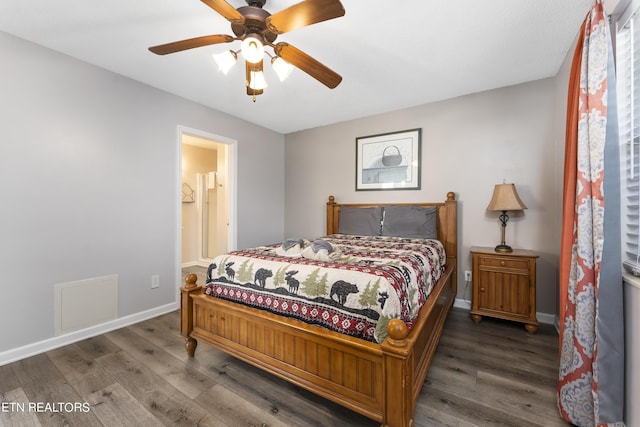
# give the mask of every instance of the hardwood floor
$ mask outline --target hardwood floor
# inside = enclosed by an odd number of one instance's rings
[[[177,311],[150,320],[0,367],[0,426],[269,426],[376,426],[374,422],[276,378],[204,344],[198,346],[195,358],[189,360],[183,348],[183,340],[179,335],[179,317]],[[559,416],[556,404],[557,352],[557,333],[550,325],[541,325],[536,335],[528,335],[521,325],[487,319],[476,325],[470,320],[467,310],[453,309],[448,317],[442,337],[420,397],[415,416],[416,426],[568,426]]]

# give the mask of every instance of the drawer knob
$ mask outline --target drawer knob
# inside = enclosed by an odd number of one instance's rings
[[[482,292],[486,291],[485,290],[485,288],[481,287],[480,290]]]
[[[505,261],[501,261],[500,265],[501,263],[501,266],[505,266],[506,265]]]

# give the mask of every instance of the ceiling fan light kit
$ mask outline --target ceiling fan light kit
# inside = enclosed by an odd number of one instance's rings
[[[264,77],[264,73],[259,70],[252,70],[250,73],[249,88],[253,90],[264,90],[268,86],[266,81]]]
[[[246,61],[254,64],[262,60],[264,56],[265,52],[264,48],[263,43],[259,38],[260,36],[256,34],[248,34],[243,40],[241,46],[241,52]]]
[[[214,60],[217,64],[221,72],[226,75],[236,62],[237,60],[237,56],[236,52],[229,50],[213,55]]]
[[[335,88],[342,80],[341,76],[302,51],[285,42],[274,43],[278,35],[310,25],[343,16],[345,12],[340,0],[305,0],[272,15],[262,7],[267,0],[246,0],[248,6],[243,6],[236,9],[224,0],[200,0],[229,21],[235,37],[221,34],[198,37],[151,47],[150,51],[160,56],[199,47],[242,40],[240,51],[228,50],[213,56],[220,71],[226,75],[237,61],[237,53],[240,52],[246,63],[246,80],[247,94],[253,97],[254,103],[256,95],[262,94],[267,85],[262,66],[265,54],[270,57],[272,66],[281,81],[286,79],[294,67],[298,68],[331,89]],[[265,50],[265,45],[273,49],[273,55]]]
[[[293,69],[293,65],[292,65],[281,58],[282,57],[274,56],[271,61],[272,67],[278,76],[281,82],[285,80],[291,73]]]

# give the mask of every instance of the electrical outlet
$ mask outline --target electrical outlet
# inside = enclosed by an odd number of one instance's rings
[[[465,280],[466,282],[470,282],[472,279],[472,272],[470,271],[465,271]]]
[[[160,284],[159,279],[159,275],[155,275],[151,276],[151,287],[152,289],[159,288]]]

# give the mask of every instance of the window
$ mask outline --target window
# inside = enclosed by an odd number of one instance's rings
[[[621,149],[621,162],[622,230],[622,256],[624,267],[635,275],[640,276],[640,172],[639,164],[640,158],[639,152],[640,148],[640,14],[636,7],[632,14],[625,13],[617,25],[616,44],[617,86],[619,125]]]

